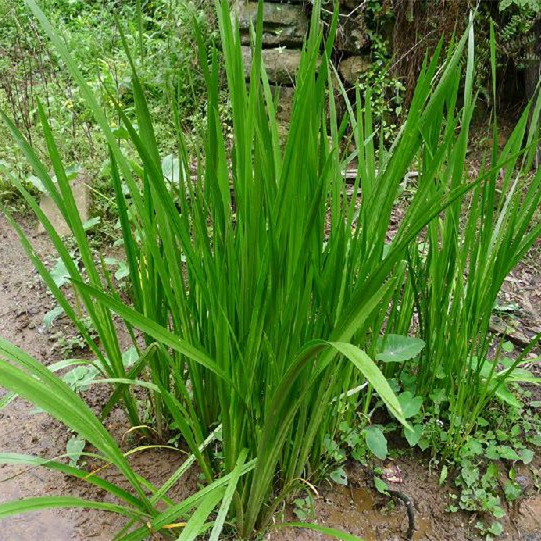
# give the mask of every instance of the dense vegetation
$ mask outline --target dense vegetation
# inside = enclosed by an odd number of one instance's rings
[[[180,539],[192,539],[204,531],[217,540],[224,530],[246,539],[267,527],[279,505],[305,485],[327,477],[345,483],[344,459],[387,456],[386,433],[397,432],[441,462],[443,481],[448,466],[469,467],[485,450],[497,458],[512,453],[527,463],[538,423],[533,417],[516,449],[480,436],[477,428],[492,424],[482,413],[493,403],[512,420],[521,405],[516,383],[537,380],[523,365],[539,338],[517,356],[489,333],[489,319],[503,281],[541,234],[535,215],[541,196],[541,170],[531,173],[539,136],[540,97],[527,105],[502,149],[495,112],[490,123],[493,143],[474,176],[466,165],[471,123],[477,106],[474,22],[446,49],[441,41],[421,68],[404,121],[387,145],[375,127],[370,85],[357,90],[354,102],[335,80],[330,59],[338,18],[323,32],[319,2],[314,3],[310,36],[305,43],[288,134],[281,140],[273,97],[261,59],[262,11],[255,26],[250,83],[246,84],[239,37],[225,1],[216,4],[221,51],[195,5],[185,10],[191,44],[196,44],[199,70],[192,74],[193,52],[182,40],[170,44],[166,25],[179,23],[163,3],[126,2],[117,27],[105,13],[102,29],[111,42],[86,35],[89,47],[71,47],[55,27],[61,24],[79,42],[82,2],[53,2],[46,14],[31,0],[21,10],[42,42],[50,39],[53,59],[43,63],[35,96],[19,82],[5,93],[17,118],[2,113],[3,122],[26,162],[4,162],[0,169],[47,231],[75,294],[73,299],[34,252],[27,237],[10,213],[8,217],[62,312],[71,320],[97,359],[86,367],[90,384],[109,384],[115,389],[102,417],[120,403],[133,426],[148,428],[148,440],[185,442],[192,456],[159,488],[139,476],[100,421],[67,383],[19,349],[0,339],[1,386],[33,402],[66,424],[94,447],[92,455],[117,467],[131,485],[130,492],[81,467],[24,456],[0,455],[0,460],[40,464],[83,479],[108,491],[118,503],[90,502],[67,496],[37,498],[0,505],[0,517],[46,507],[90,507],[123,514],[130,520],[118,539],[144,539],[152,532],[168,533],[181,526]],[[107,167],[99,167],[122,238],[127,279],[121,285],[94,250],[69,186],[73,163],[95,160],[94,140],[107,149]],[[72,231],[71,240],[59,237],[28,187],[28,179],[51,197]],[[181,503],[169,500],[168,491],[196,461],[207,485]],[[489,25],[490,93],[496,103],[496,39]],[[95,47],[114,47],[113,70],[103,71]],[[481,506],[498,517],[501,510],[485,489],[486,501],[464,500],[464,506]],[[71,96],[68,108],[48,77],[63,77]],[[147,40],[141,26],[156,25],[157,40]],[[127,357],[120,336],[128,334],[135,355]],[[228,101],[230,124],[223,124],[224,95]],[[345,170],[356,164],[354,182],[347,183]],[[337,116],[337,99],[346,103],[344,119]],[[141,392],[151,409],[142,419]],[[85,141],[72,126],[88,129]],[[188,124],[201,138],[186,137]],[[39,117],[40,135],[32,118]]]
[[[190,133],[198,134],[203,124],[205,101],[201,96],[203,79],[194,50],[195,42],[192,20],[197,20],[205,42],[210,46],[218,37],[213,7],[203,0],[182,1],[158,0],[141,3],[142,10],[138,13],[136,0],[125,1],[107,0],[92,2],[65,0],[46,0],[39,5],[58,29],[108,118],[109,124],[120,140],[125,135],[121,128],[121,120],[115,110],[113,98],[117,100],[128,114],[133,110],[134,101],[130,67],[124,52],[115,19],[125,21],[125,37],[130,47],[141,60],[137,71],[145,86],[150,109],[155,119],[155,130],[164,156],[171,155],[176,146],[175,120],[171,115],[170,103],[175,102],[182,106],[182,129],[191,145]],[[40,100],[59,138],[59,148],[72,171],[86,170],[94,179],[95,213],[106,219],[117,219],[110,205],[109,162],[105,139],[62,60],[48,44],[39,27],[23,1],[0,0],[0,105],[16,123],[42,157],[46,154],[46,146],[39,125],[36,103]],[[40,190],[41,186],[22,155],[14,151],[8,133],[1,127],[0,155],[2,163],[28,185]],[[0,192],[16,209],[21,207],[8,179],[3,174],[0,178]]]

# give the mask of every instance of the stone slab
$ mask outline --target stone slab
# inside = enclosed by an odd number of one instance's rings
[[[309,21],[303,6],[299,4],[287,4],[273,3],[265,2],[263,10],[263,34],[262,38],[264,46],[301,46],[307,34],[309,26]],[[242,44],[246,45],[250,45],[250,27],[255,25],[257,20],[258,6],[258,2],[249,2],[239,6],[238,12],[239,26]]]
[[[79,214],[83,223],[89,220],[90,202],[90,191],[88,187],[88,179],[81,175],[71,183],[72,191]],[[66,236],[71,234],[71,230],[53,200],[49,195],[44,194],[40,201],[40,207],[49,220],[56,231],[61,236]],[[38,226],[38,233],[46,232],[41,222]]]
[[[262,52],[262,61],[266,68],[269,80],[272,83],[284,86],[292,86],[294,85],[301,58],[301,51],[282,48],[275,48],[273,49],[264,49]],[[242,52],[246,73],[246,77],[249,78],[252,61],[252,54],[251,47],[242,47]]]

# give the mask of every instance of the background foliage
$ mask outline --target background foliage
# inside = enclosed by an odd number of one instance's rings
[[[119,101],[128,115],[133,114],[133,90],[129,64],[123,51],[114,17],[126,24],[126,40],[137,56],[139,74],[146,87],[151,113],[158,120],[155,127],[160,146],[166,154],[175,147],[174,120],[170,113],[171,100],[175,100],[183,109],[184,130],[189,134],[202,125],[205,105],[202,75],[198,66],[192,20],[196,17],[208,46],[219,36],[211,3],[204,0],[145,0],[141,1],[142,15],[140,22],[137,13],[138,0],[101,0],[94,2],[79,0],[44,0],[41,4],[47,16],[59,30],[89,84],[98,97],[107,115],[111,128],[117,129],[121,124],[114,110],[112,97]],[[97,193],[110,192],[103,180],[109,164],[102,135],[63,64],[47,44],[22,1],[0,0],[0,108],[9,113],[23,133],[44,157],[44,142],[38,126],[37,101],[42,103],[59,139],[60,150],[70,164],[83,168],[97,181],[94,186]],[[13,148],[4,128],[0,126],[0,160],[21,179],[29,179],[30,172],[21,156]],[[11,196],[11,184],[0,176],[0,191],[5,198]],[[102,213],[109,211],[108,199],[98,196],[94,201]],[[119,128],[117,135],[121,139],[125,135]]]

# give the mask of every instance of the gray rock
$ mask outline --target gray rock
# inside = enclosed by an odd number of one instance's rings
[[[281,122],[289,122],[291,118],[293,107],[294,87],[282,87],[274,85],[271,89],[274,98],[278,97],[278,100],[276,110],[276,118]]]
[[[336,39],[334,45],[335,49],[352,54],[357,54],[362,50],[367,48],[370,42],[365,23],[364,18],[360,12],[354,16],[340,16]]]
[[[71,183],[72,191],[77,208],[83,224],[89,219],[90,199],[90,192],[88,186],[88,180],[84,175],[81,175]],[[71,234],[71,230],[53,200],[49,195],[44,194],[41,198],[40,207],[55,229],[60,236],[65,236]],[[40,223],[38,227],[38,232],[41,233],[45,231],[44,226]]]
[[[344,81],[350,85],[354,85],[358,80],[360,75],[369,69],[371,65],[370,59],[365,56],[352,56],[342,61],[339,65],[338,70]]]
[[[516,478],[516,482],[518,483],[521,488],[523,492],[527,492],[529,488],[533,485],[533,481],[530,475],[518,475]]]
[[[271,3],[267,2],[264,4],[263,19],[263,44],[267,46],[275,46],[279,45],[290,46],[301,46],[308,32],[309,24],[307,16],[302,5]],[[250,44],[250,27],[252,23],[255,26],[257,18],[258,6],[257,2],[249,2],[238,6],[239,27],[241,32],[241,40],[244,45]]]
[[[270,82],[278,85],[287,86],[293,86],[299,67],[301,56],[301,51],[282,48],[277,48],[273,49],[264,49],[262,52],[262,61],[266,68],[268,76]],[[250,47],[242,47],[242,52],[247,78],[249,78],[252,61],[252,52]]]

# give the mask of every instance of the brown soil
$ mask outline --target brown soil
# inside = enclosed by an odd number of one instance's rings
[[[15,235],[4,218],[0,216],[0,335],[21,347],[37,358],[45,362],[54,360],[47,357],[51,345],[40,328],[44,315],[49,307],[42,287],[38,286],[35,274]],[[69,433],[58,423],[45,414],[32,414],[32,406],[20,400],[16,400],[0,413],[0,449],[4,452],[15,452],[54,457],[63,453]],[[77,518],[72,511],[44,511],[0,521],[0,538],[5,540],[16,539],[72,539],[71,534],[77,526]],[[13,477],[23,469],[21,467],[0,467],[0,477],[3,481],[0,486],[0,501],[7,501],[18,498],[59,493],[66,490],[66,482],[63,476],[44,470],[33,469],[28,474]],[[34,244],[40,254],[46,254],[46,245],[37,237]]]
[[[0,335],[21,347],[45,364],[60,360],[61,354],[54,351],[51,334],[60,330],[69,334],[70,326],[61,320],[51,332],[43,326],[43,316],[54,305],[5,218],[0,215]],[[315,501],[315,516],[319,524],[344,530],[363,537],[367,541],[391,541],[404,539],[408,524],[405,505],[374,492],[368,471],[352,466],[349,472],[351,482],[349,488],[328,484],[318,488],[318,496]],[[392,488],[408,496],[414,504],[416,525],[415,540],[460,541],[479,539],[472,530],[477,517],[463,513],[451,514],[446,511],[449,501],[449,487],[439,487],[437,473],[430,474],[429,464],[421,458],[396,460],[392,465],[398,468],[402,482],[393,484]],[[0,541],[32,541],[38,539],[46,541],[82,540],[109,541],[122,526],[123,520],[105,512],[72,510],[41,512],[0,520]],[[16,452],[52,458],[63,454],[70,434],[67,429],[43,413],[34,413],[31,405],[19,399],[0,412],[0,452]],[[43,469],[8,466],[0,466],[0,502],[24,497],[62,494],[100,500],[107,496],[86,484]],[[507,513],[505,540],[541,541],[541,498],[531,487],[529,497]],[[133,466],[144,476],[156,484],[165,480],[183,460],[183,454],[163,450],[142,452],[133,456]],[[298,529],[274,529],[264,537],[272,541],[329,539],[322,534]],[[52,252],[44,237],[35,233],[34,224],[22,223],[40,256],[46,257]],[[121,411],[116,409],[107,421],[107,426],[121,439],[128,425]],[[107,388],[96,386],[84,396],[97,412],[108,396]],[[197,473],[193,471],[171,496],[180,500],[195,488]],[[529,337],[539,323],[540,305],[535,303],[527,305],[529,316],[525,331]],[[109,480],[122,484],[122,480],[112,472],[106,472]],[[529,304],[540,291],[536,288],[528,298]],[[295,520],[289,508],[284,514],[287,519]],[[518,275],[525,277],[529,271],[519,268]],[[504,293],[515,296],[518,292],[512,288]],[[532,478],[531,467],[524,474]],[[531,288],[531,282],[521,289]]]
[[[366,541],[403,541],[406,537],[408,522],[406,508],[399,500],[378,494],[372,487],[371,477],[367,471],[353,466],[348,472],[350,486],[344,487],[333,485],[321,486],[315,505],[315,515],[319,524],[336,529],[340,529],[361,537]],[[388,482],[390,489],[401,493],[412,501],[414,507],[415,525],[413,541],[469,541],[485,539],[475,533],[474,525],[480,517],[463,512],[450,513],[446,510],[450,502],[448,486],[439,487],[437,471],[431,474],[428,462],[419,457],[396,460],[385,465],[397,472],[401,482],[394,483]],[[511,541],[541,541],[541,496],[532,494],[530,498],[523,500],[517,508],[510,508],[504,521],[505,533],[499,538]],[[320,533],[297,529],[293,535],[291,531],[277,530],[267,536],[268,541],[287,541],[294,539],[301,541],[331,539]],[[295,517],[287,516],[291,521]]]
[[[39,279],[13,231],[4,217],[0,216],[0,335],[26,351],[46,365],[61,360],[62,355],[56,352],[51,338],[60,330],[68,335],[74,331],[66,321],[57,323],[50,332],[43,326],[43,315],[54,306],[54,301],[47,295],[45,286]],[[124,519],[110,513],[91,510],[50,510],[0,520],[0,541],[58,541],[79,540],[110,541],[124,524]],[[18,398],[0,412],[0,451],[37,455],[48,458],[58,457],[66,452],[66,444],[72,433],[61,424],[42,413],[33,413],[35,407]],[[22,466],[0,466],[0,502],[35,496],[56,495],[68,495],[89,499],[102,500],[107,497],[105,493],[85,483],[42,468],[30,468]],[[165,450],[148,450],[131,456],[132,466],[144,477],[156,484],[162,483],[182,464],[184,453]],[[22,223],[40,257],[47,258],[52,251],[44,236],[36,234],[36,225]],[[98,412],[108,399],[109,393],[105,387],[95,386],[85,394],[85,400]],[[121,440],[128,427],[122,411],[118,409],[112,412],[107,421],[107,427]],[[194,489],[197,474],[193,472],[169,494],[174,498],[182,499]],[[112,471],[107,471],[105,476],[108,480],[123,486],[123,479]],[[85,352],[76,352],[77,357],[85,359]],[[0,398],[6,392],[0,388]],[[122,447],[129,449],[127,441]]]

